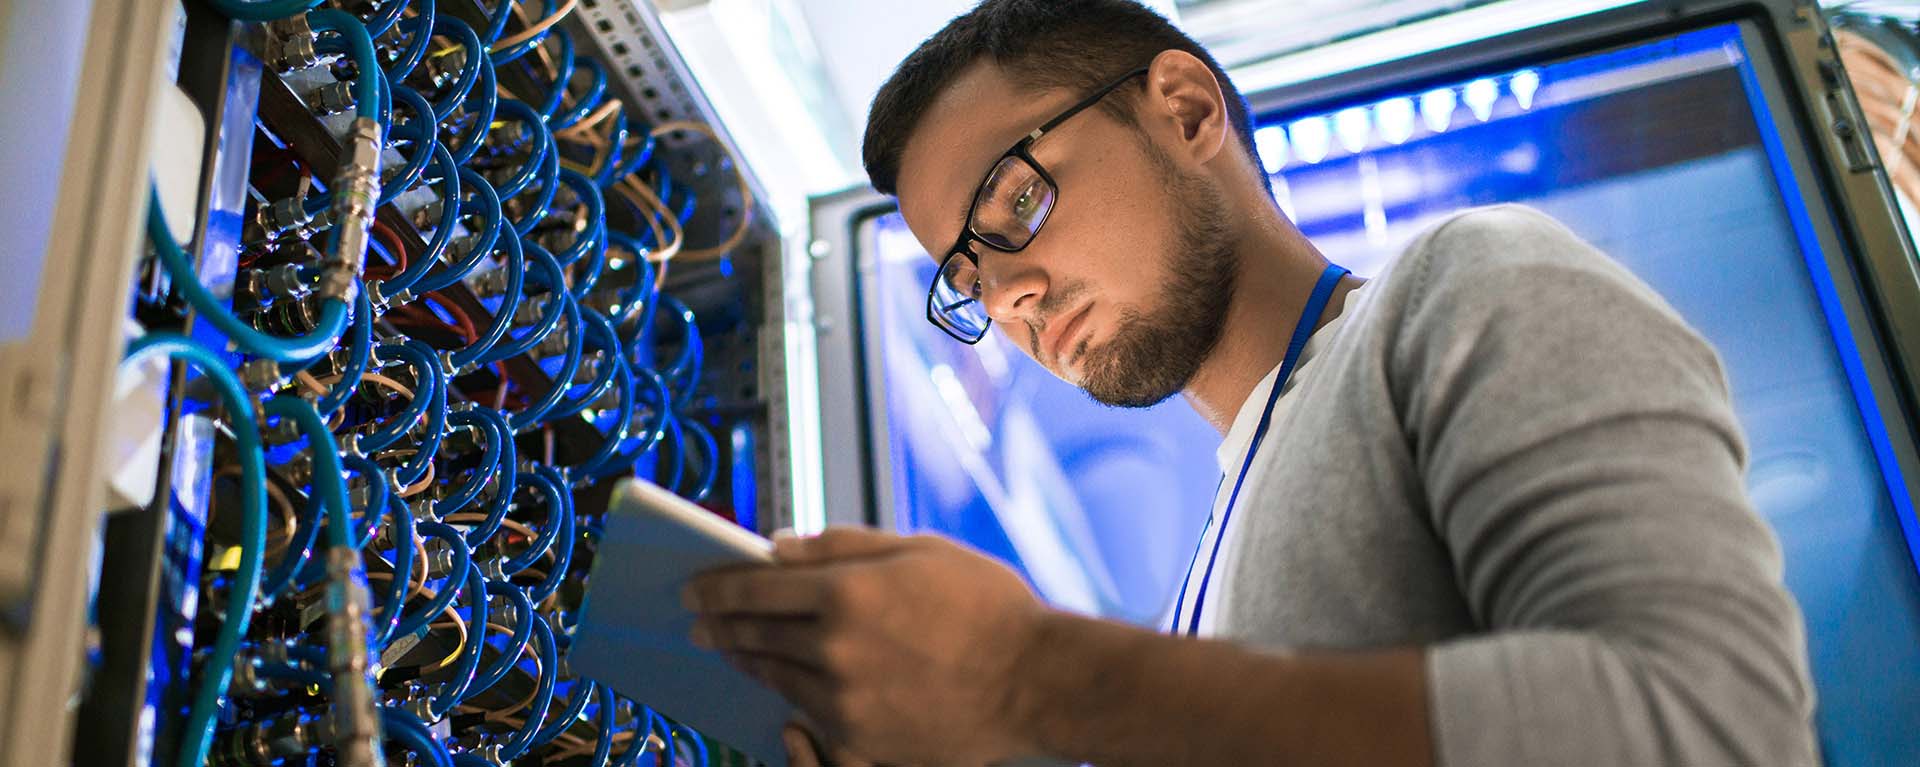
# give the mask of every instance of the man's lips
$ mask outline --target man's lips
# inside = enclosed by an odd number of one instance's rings
[[[1067,361],[1063,357],[1072,350],[1072,342],[1077,339],[1090,313],[1091,303],[1067,316],[1064,322],[1056,323],[1059,327],[1048,338],[1044,339],[1050,358],[1056,365],[1064,365]]]

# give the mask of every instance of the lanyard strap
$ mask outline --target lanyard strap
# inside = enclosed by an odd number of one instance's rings
[[[1349,272],[1339,265],[1329,265],[1319,278],[1298,322],[1263,412],[1243,461],[1219,525],[1186,632],[1188,636],[1198,636],[1201,608],[1205,601],[1212,571],[1239,495],[1253,462],[1271,425],[1274,409],[1303,351],[1340,280]],[[1197,547],[1182,585],[1173,617],[1172,629],[1175,634],[1180,631],[1181,616],[1191,575],[1200,553]],[[1207,526],[1213,526],[1211,516]],[[1203,529],[1202,542],[1207,533]]]

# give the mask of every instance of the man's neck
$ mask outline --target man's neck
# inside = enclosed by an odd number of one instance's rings
[[[1227,433],[1241,408],[1261,380],[1283,361],[1288,344],[1315,285],[1328,263],[1324,256],[1276,210],[1267,208],[1248,218],[1249,223],[1239,234],[1235,249],[1240,264],[1232,297],[1217,346],[1183,391],[1190,404],[1223,434]],[[1315,320],[1317,328],[1338,314],[1344,296],[1363,282],[1350,276],[1341,282],[1323,315]]]

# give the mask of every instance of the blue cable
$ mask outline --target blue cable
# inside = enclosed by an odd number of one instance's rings
[[[218,12],[235,21],[254,22],[274,21],[297,15],[320,5],[323,0],[209,0],[209,4]]]
[[[500,572],[508,576],[514,575],[526,569],[546,554],[560,536],[568,508],[568,496],[563,486],[555,483],[551,478],[536,470],[532,472],[521,472],[517,480],[544,496],[547,510],[546,520],[529,548],[505,560],[500,566]]]
[[[478,567],[471,567],[466,574],[466,591],[469,595],[469,610],[470,640],[466,642],[455,665],[453,677],[443,683],[440,693],[433,697],[428,707],[430,715],[435,719],[443,718],[467,697],[478,670],[484,642],[481,638],[489,619],[489,608],[486,593],[488,580]],[[457,532],[448,527],[447,532],[458,538]]]
[[[552,135],[544,124],[542,116],[526,103],[515,99],[506,99],[498,102],[496,109],[496,119],[518,122],[533,142],[528,158],[514,175],[498,187],[498,194],[503,199],[511,199],[529,187],[539,175],[545,164],[546,155],[552,150]]]
[[[491,688],[505,678],[517,663],[520,656],[532,637],[533,616],[535,612],[533,603],[522,589],[509,583],[489,580],[486,585],[486,592],[490,595],[505,596],[513,606],[514,621],[510,638],[493,663],[477,673],[467,690],[468,694],[477,694]],[[469,638],[470,642],[485,642],[485,633],[476,628]]]
[[[476,408],[474,412],[482,414],[493,434],[492,438],[498,441],[502,448],[500,464],[502,469],[497,475],[497,482],[493,495],[489,500],[487,517],[481,525],[467,532],[465,539],[469,545],[477,547],[486,541],[497,531],[512,508],[512,500],[517,490],[517,447],[512,438],[512,432],[504,414],[496,409]]]
[[[463,188],[473,193],[473,199],[463,202],[459,206],[463,215],[477,215],[484,223],[473,245],[462,260],[446,268],[419,278],[408,290],[416,294],[423,294],[440,290],[458,283],[492,254],[502,230],[502,214],[499,200],[490,184],[474,170],[462,167],[460,172]],[[476,200],[478,211],[469,210],[475,205]]]
[[[578,202],[586,207],[589,224],[586,230],[576,235],[569,247],[554,256],[556,260],[563,267],[571,266],[597,246],[604,250],[605,204],[599,188],[587,177],[571,169],[564,169],[558,172],[558,180],[572,190]]]
[[[615,705],[610,691],[604,684],[594,683],[593,690],[598,710],[596,720],[598,734],[594,751],[589,763],[591,767],[610,767],[611,748],[614,734],[615,722]]]
[[[662,377],[650,368],[637,367],[637,375],[652,385],[644,390],[654,395],[656,404],[656,422],[639,437],[622,443],[616,454],[605,462],[600,470],[593,475],[597,479],[602,479],[629,468],[657,446],[664,438],[671,419],[671,393]]]
[[[648,257],[651,251],[641,246],[637,239],[623,232],[609,230],[610,246],[620,247],[632,254],[633,258],[625,262],[640,270],[631,284],[619,293],[616,304],[609,310],[612,318],[624,319],[634,308],[639,306],[653,290],[656,274],[653,264]]]
[[[297,682],[302,685],[315,687],[325,692],[330,692],[332,688],[332,678],[325,673],[289,664],[268,662],[259,664],[256,668],[258,674],[264,678]]]
[[[526,263],[518,235],[509,234],[499,240],[506,255],[507,284],[498,306],[493,309],[493,320],[472,344],[453,352],[449,359],[456,370],[464,370],[479,363],[494,346],[507,337],[522,299]]]
[[[704,456],[699,482],[692,493],[683,495],[696,502],[705,500],[713,490],[718,476],[719,460],[717,443],[709,430],[695,420],[681,418],[680,422],[685,430],[692,432],[695,439],[694,443],[702,448]]]
[[[553,147],[543,155],[538,178],[539,186],[532,203],[521,217],[513,221],[514,229],[523,237],[527,235],[548,216],[558,188],[559,158],[559,151],[557,147]]]
[[[546,340],[566,315],[572,297],[564,290],[565,282],[559,267],[544,249],[533,243],[522,241],[521,248],[530,266],[534,267],[532,274],[536,283],[548,288],[548,299],[540,322],[524,336],[517,338],[511,337],[494,346],[474,364],[486,364],[515,357],[530,351]]]
[[[370,36],[376,38],[386,33],[398,22],[407,6],[407,0],[386,0],[382,6],[365,21]]]
[[[317,357],[334,347],[348,324],[348,306],[344,301],[328,300],[323,303],[321,316],[314,330],[300,337],[282,338],[261,332],[239,319],[201,283],[189,257],[173,239],[162,208],[157,187],[151,187],[147,220],[148,235],[175,290],[184,297],[200,318],[209,322],[236,347],[250,355],[285,362],[303,361]]]
[[[512,15],[511,11],[516,0],[499,0],[491,11],[486,10],[482,2],[482,10],[486,13],[488,20],[485,30],[480,33],[481,38],[490,50],[493,43],[498,40],[503,33]]]
[[[584,713],[593,695],[596,686],[591,682],[584,680],[575,680],[569,685],[567,706],[560,715],[556,716],[535,734],[529,747],[538,747],[551,741],[572,726]]]
[[[401,412],[384,420],[380,427],[361,435],[357,443],[358,450],[371,454],[385,449],[400,439],[427,415],[435,402],[432,393],[441,386],[439,361],[430,348],[416,340],[400,344],[381,344],[376,351],[383,359],[396,359],[413,369],[416,386],[412,398]]]
[[[556,421],[578,414],[614,388],[620,366],[613,363],[621,359],[619,341],[611,324],[606,317],[591,309],[580,309],[589,343],[606,353],[600,357],[608,363],[603,364],[592,381],[586,385],[586,389],[579,397],[564,397],[545,416],[546,420]],[[571,383],[562,381],[557,383],[560,388],[571,389]]]
[[[487,57],[476,32],[462,20],[444,15],[435,17],[431,35],[453,38],[465,50],[460,75],[450,90],[433,104],[437,121],[445,122],[465,99],[480,79],[482,66]]]
[[[599,181],[602,188],[607,187],[636,173],[653,158],[657,145],[657,138],[651,134],[652,129],[643,123],[641,129],[642,143],[631,155],[623,156],[620,166],[614,167],[610,175]]]
[[[545,602],[559,587],[566,577],[571,566],[571,559],[576,531],[575,527],[576,515],[566,475],[550,466],[542,465],[536,468],[536,474],[546,476],[559,492],[561,507],[558,511],[559,528],[554,546],[555,561],[544,579],[531,590],[529,597],[537,602]]]
[[[318,498],[325,511],[330,547],[353,549],[352,525],[345,481],[345,468],[341,460],[338,444],[330,429],[308,401],[296,397],[283,395],[269,400],[263,409],[267,415],[290,419],[308,441],[313,464],[311,485],[313,496]]]
[[[580,366],[585,344],[585,326],[582,320],[578,303],[567,297],[563,309],[566,319],[567,346],[560,367],[553,377],[553,383],[538,401],[532,403],[525,409],[511,414],[509,420],[516,433],[534,428],[546,421],[548,412],[561,400]]]
[[[474,501],[501,469],[500,460],[502,453],[501,441],[493,430],[491,421],[477,409],[452,413],[449,417],[449,424],[456,426],[466,426],[483,432],[484,451],[480,463],[475,467],[466,481],[435,504],[437,508],[453,514]]]
[[[455,161],[463,165],[469,162],[483,145],[492,125],[499,101],[496,85],[496,74],[491,61],[482,56],[480,65],[481,73],[479,84],[462,104],[462,109],[473,122],[461,138],[460,148],[452,153]],[[471,103],[477,97],[480,101],[479,110],[473,109]]]
[[[631,423],[636,405],[636,384],[624,358],[614,354],[609,363],[617,368],[616,387],[619,392],[619,402],[611,428],[598,449],[575,468],[574,474],[586,477],[597,477],[619,451],[619,447],[628,437],[631,430]]]
[[[402,170],[391,182],[383,183],[380,205],[388,204],[420,182],[434,155],[433,149],[439,142],[430,104],[416,90],[402,85],[393,85],[392,92],[394,99],[412,112],[415,119],[395,126],[391,137],[414,142],[413,150]]]
[[[389,494],[387,500],[388,516],[393,520],[396,530],[395,553],[393,563],[393,578],[390,582],[386,599],[374,613],[374,647],[385,647],[395,635],[410,588],[415,551],[412,543],[417,534],[416,521],[411,511],[397,495]],[[425,568],[428,563],[420,562],[417,566]]]
[[[436,17],[435,0],[420,0],[419,15],[404,19],[398,25],[401,32],[409,37],[409,42],[392,66],[385,71],[391,82],[404,82],[423,59],[432,37],[431,30]]]
[[[502,763],[516,759],[526,751],[533,738],[544,725],[558,674],[558,660],[554,637],[545,619],[537,612],[533,615],[535,642],[539,660],[539,674],[534,700],[525,723],[501,748],[499,756]]]
[[[309,497],[308,502],[302,505],[296,518],[298,529],[293,533],[279,562],[263,576],[259,590],[260,594],[270,599],[277,596],[301,574],[310,561],[310,556],[318,541],[318,534],[324,510],[318,498]]]
[[[433,735],[428,726],[412,713],[400,708],[383,705],[380,709],[382,729],[388,739],[398,742],[421,757],[422,762],[435,767],[454,767],[455,759]]]
[[[574,100],[574,106],[556,115],[549,122],[553,130],[562,130],[575,124],[589,115],[605,100],[608,83],[608,79],[605,69],[595,58],[584,58],[579,63],[589,74],[589,84],[586,91]]]
[[[444,372],[435,366],[435,386],[432,392],[433,400],[427,411],[426,430],[421,440],[417,443],[415,454],[397,470],[395,480],[403,487],[410,487],[424,479],[433,462],[445,433],[448,414],[447,393],[449,387]],[[422,342],[410,340],[407,344],[419,344]]]
[[[443,255],[450,243],[461,214],[461,168],[454,163],[446,147],[437,143],[433,148],[433,163],[440,174],[439,185],[442,208],[441,219],[424,252],[415,256],[401,272],[379,283],[381,295],[391,298],[410,289]]]
[[[439,522],[419,522],[416,527],[421,535],[437,538],[449,546],[454,556],[453,570],[447,574],[441,587],[425,607],[417,613],[404,613],[398,625],[385,638],[389,643],[399,637],[418,634],[428,628],[429,624],[450,605],[461,590],[460,584],[472,574],[478,574],[478,568],[473,567],[471,553],[464,539],[456,529]]]
[[[346,469],[364,478],[369,485],[368,503],[364,506],[362,532],[353,542],[353,548],[363,549],[370,545],[378,532],[378,521],[381,515],[389,513],[388,499],[391,494],[384,469],[363,455],[354,454],[342,456],[342,462]]]
[[[222,357],[191,339],[171,333],[148,333],[131,343],[122,366],[160,355],[192,365],[213,385],[225,408],[242,474],[242,513],[239,561],[231,580],[225,615],[207,659],[182,733],[176,765],[203,765],[211,744],[216,712],[231,680],[234,658],[254,612],[266,541],[266,471],[254,403]]]

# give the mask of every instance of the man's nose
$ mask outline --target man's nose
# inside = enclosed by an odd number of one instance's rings
[[[1027,319],[1038,320],[1037,311],[1049,286],[1046,272],[1026,253],[1011,253],[989,252],[979,260],[983,294],[981,300],[990,317],[997,323],[1012,323]]]

